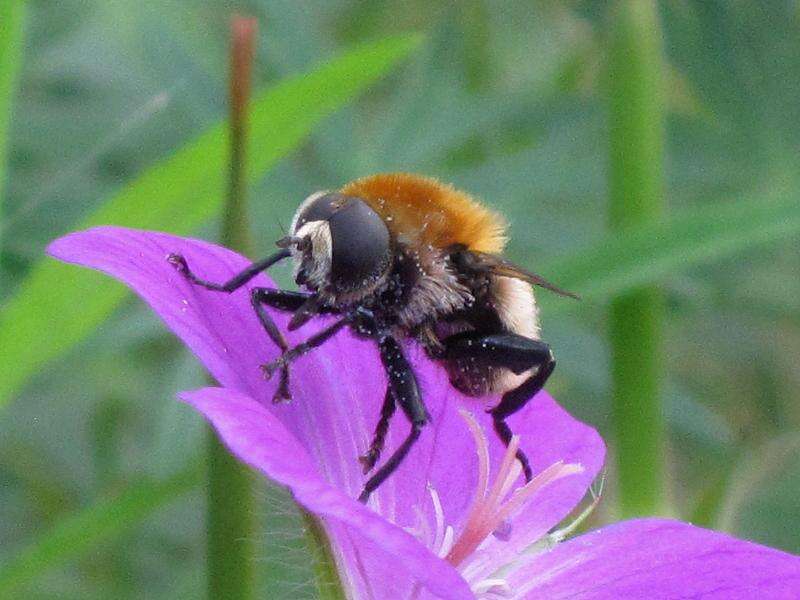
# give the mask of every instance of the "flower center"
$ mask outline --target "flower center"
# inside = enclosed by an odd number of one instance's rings
[[[457,536],[452,526],[446,525],[441,503],[437,491],[429,486],[435,517],[435,530],[432,536],[432,550],[457,568],[470,583],[474,592],[480,595],[488,592],[506,594],[511,592],[503,578],[493,577],[472,581],[491,562],[491,555],[478,553],[479,549],[492,535],[501,540],[507,540],[511,534],[511,521],[530,499],[546,486],[566,476],[582,472],[583,468],[580,464],[557,462],[549,466],[524,485],[512,489],[523,470],[516,456],[520,440],[518,435],[513,436],[502,459],[497,473],[491,482],[489,448],[483,430],[472,414],[465,410],[459,410],[473,436],[478,457],[478,477],[477,486],[464,524]],[[490,570],[497,573],[499,566]]]

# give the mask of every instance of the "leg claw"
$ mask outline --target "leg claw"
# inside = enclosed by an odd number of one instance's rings
[[[272,400],[273,404],[291,401],[292,397],[288,384],[288,370],[285,368],[282,374],[281,381],[273,396]]]
[[[271,362],[261,365],[261,369],[264,377],[266,380],[270,380],[276,371],[280,369],[287,369],[288,365],[287,361],[283,357],[279,357],[279,358]]]
[[[282,356],[274,361],[261,365],[261,369],[265,380],[270,380],[277,370],[281,371],[279,384],[273,396],[272,401],[275,404],[283,402],[290,401],[292,397],[289,387],[289,378],[288,361]]]
[[[379,453],[373,449],[370,449],[369,451],[362,455],[358,457],[358,461],[361,463],[363,470],[363,474],[366,475],[373,469],[379,458]]]
[[[171,264],[176,270],[182,274],[186,275],[189,271],[188,265],[185,259],[181,254],[172,253],[167,256],[167,262]]]

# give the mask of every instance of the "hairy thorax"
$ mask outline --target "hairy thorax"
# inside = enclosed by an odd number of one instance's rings
[[[453,385],[465,394],[478,397],[503,393],[516,387],[531,375],[532,371],[516,374],[505,368],[493,366],[490,361],[475,358],[450,360],[443,355],[444,340],[451,335],[471,331],[483,334],[514,333],[537,340],[540,335],[538,313],[532,289],[528,283],[513,278],[459,271],[450,259],[447,251],[433,248],[413,249],[401,244],[394,271],[383,292],[381,305],[392,317],[395,327],[402,336],[415,338],[432,358],[442,360]]]

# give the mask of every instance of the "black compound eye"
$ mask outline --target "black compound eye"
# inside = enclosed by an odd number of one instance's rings
[[[304,224],[314,221],[326,221],[338,210],[339,210],[347,198],[341,194],[333,193],[322,193],[303,208],[301,212],[297,215],[293,233],[296,233]]]
[[[328,218],[332,244],[331,283],[339,290],[353,290],[372,282],[383,274],[388,267],[391,255],[390,235],[385,223],[365,202],[356,198],[347,198],[339,195],[339,199],[345,201]]]

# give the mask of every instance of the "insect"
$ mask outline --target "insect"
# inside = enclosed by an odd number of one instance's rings
[[[556,365],[550,346],[540,339],[539,318],[532,285],[541,286],[562,295],[576,297],[502,257],[506,226],[502,218],[465,193],[430,178],[409,174],[378,174],[348,183],[341,190],[316,192],[303,201],[295,213],[288,235],[277,241],[278,253],[255,263],[222,285],[200,279],[179,254],[167,258],[189,281],[208,289],[229,293],[242,287],[258,273],[286,258],[293,258],[295,280],[303,291],[256,287],[250,290],[252,305],[265,331],[282,352],[278,359],[261,367],[268,378],[280,373],[274,401],[290,400],[289,365],[296,358],[320,346],[345,327],[377,344],[388,383],[378,422],[369,448],[359,459],[366,475],[375,469],[384,448],[389,422],[399,406],[411,424],[410,433],[388,459],[368,478],[359,497],[362,502],[398,468],[430,419],[414,372],[400,341],[410,338],[421,344],[430,358],[442,362],[455,389],[474,397],[502,394],[500,402],[490,410],[495,431],[507,446],[513,434],[505,420],[525,405],[542,388]],[[319,314],[337,315],[337,321],[291,349],[265,307],[292,313],[287,329],[295,330]],[[520,449],[516,454],[528,482],[533,476],[527,457]]]

